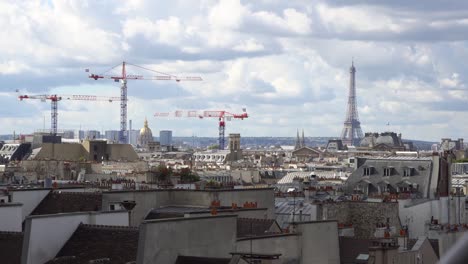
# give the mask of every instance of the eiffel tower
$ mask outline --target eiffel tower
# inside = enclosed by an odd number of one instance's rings
[[[347,107],[346,119],[345,120],[344,125],[341,136],[342,141],[344,145],[353,146],[359,145],[360,140],[363,138],[363,134],[361,128],[358,115],[356,100],[355,75],[356,70],[352,61],[352,65],[350,69],[350,79],[348,100]]]

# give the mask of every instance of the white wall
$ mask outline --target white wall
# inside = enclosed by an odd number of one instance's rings
[[[21,232],[22,230],[22,205],[20,204],[14,204],[8,203],[10,204],[0,204],[0,231]]]
[[[297,231],[301,233],[302,241],[302,259],[301,263],[328,264],[340,264],[338,229],[337,221],[316,221],[314,222],[309,222],[299,223],[297,226]]]
[[[397,259],[396,263],[438,263],[438,259],[436,253],[432,247],[427,237],[421,237],[418,239],[424,239],[424,243],[420,246],[418,250],[414,250],[402,251],[397,255]],[[418,261],[419,258],[419,262]]]
[[[438,220],[439,224],[447,224],[450,220],[450,224],[458,224],[459,217],[461,225],[462,224],[466,223],[465,202],[465,198],[460,196],[460,203],[457,196],[453,198],[450,197],[442,197],[438,200],[432,200],[419,204],[408,207],[404,206],[410,202],[408,201],[401,201],[399,207],[399,212],[400,220],[402,225],[408,225],[410,238],[416,238],[420,236],[427,236],[427,228],[426,224],[430,222],[431,217]],[[448,216],[448,207],[450,203],[450,219]]]
[[[127,211],[114,211],[110,212],[88,212],[70,213],[27,217],[23,245],[22,260],[21,264],[41,264],[53,259],[63,246],[73,234],[80,223],[86,224],[107,225],[121,225],[128,226],[129,215]]]
[[[468,233],[466,232],[445,232],[441,231],[443,232],[437,232],[436,236],[435,234],[436,232],[429,234],[429,238],[434,239],[438,239],[439,245],[439,253],[441,257],[446,254],[448,250],[459,240],[465,235]]]
[[[184,218],[146,221],[141,224],[140,229],[140,235],[137,258],[137,263],[141,264],[164,263],[175,263],[178,255],[207,257],[226,258],[230,258],[230,252],[233,252],[235,248],[237,216],[210,216],[212,217],[188,218]]]
[[[32,212],[37,206],[46,196],[50,191],[49,189],[40,189],[36,190],[16,190],[11,192],[12,202],[17,203],[21,203],[23,204],[22,209],[22,220],[23,220],[32,213]]]

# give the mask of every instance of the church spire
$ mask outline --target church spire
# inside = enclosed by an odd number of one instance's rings
[[[302,136],[301,143],[301,147],[305,147],[305,140],[304,133],[304,129],[302,129]]]
[[[297,134],[295,146],[295,150],[299,149],[300,147],[301,149],[301,143],[299,135],[299,131],[297,128]]]

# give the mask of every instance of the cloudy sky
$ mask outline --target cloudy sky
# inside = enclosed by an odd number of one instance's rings
[[[129,103],[128,115],[135,127],[141,127],[146,116],[154,133],[163,129],[172,129],[175,136],[217,136],[217,121],[213,119],[154,118],[153,113],[180,110],[228,110],[237,113],[245,107],[250,115],[249,119],[228,122],[226,132],[238,132],[245,136],[294,136],[297,129],[304,129],[306,136],[340,136],[345,114],[350,65],[353,57],[357,70],[356,80],[359,116],[364,132],[381,132],[390,130],[402,133],[404,138],[430,140],[438,140],[442,137],[465,137],[468,126],[468,92],[466,72],[468,63],[468,1],[454,0],[441,1],[435,0],[416,1],[398,0],[262,0],[251,1],[229,0],[183,0],[163,1],[141,0],[36,0],[1,0],[0,5],[0,82],[0,135],[15,132],[27,133],[50,126],[50,105],[36,100],[18,102],[16,90],[26,94],[92,94],[106,96],[119,96],[119,84],[108,80],[95,81],[87,78],[86,68],[95,73],[102,73],[123,61],[179,76],[202,76],[203,82],[128,81]],[[107,130],[119,128],[119,103],[63,101],[59,104],[59,129],[90,129]],[[150,76],[154,74],[129,67],[128,73]]]

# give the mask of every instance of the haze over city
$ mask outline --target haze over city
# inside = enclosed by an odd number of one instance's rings
[[[467,118],[467,80],[463,72],[468,57],[467,32],[468,3],[461,1],[357,1],[241,1],[237,0],[217,1],[105,1],[1,1],[0,8],[3,40],[0,44],[0,69],[1,93],[0,134],[29,133],[44,127],[48,128],[50,121],[50,105],[36,101],[18,102],[16,90],[26,94],[89,94],[119,97],[119,85],[108,80],[95,81],[88,78],[85,68],[100,74],[123,60],[152,69],[177,75],[203,77],[203,82],[128,81],[128,118],[133,120],[134,127],[141,127],[146,116],[153,130],[171,129],[175,136],[217,136],[216,120],[153,118],[154,112],[167,112],[179,109],[192,110],[230,110],[234,112],[246,107],[251,118],[228,123],[226,131],[240,133],[244,136],[295,136],[297,129],[304,129],[306,136],[340,136],[345,115],[351,62],[354,58],[359,117],[364,132],[400,131],[405,138],[437,141],[443,136],[456,138],[463,137],[468,125],[460,121]],[[59,127],[63,129],[119,130],[119,102],[86,103],[73,101],[59,104]]]

